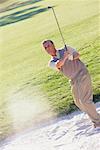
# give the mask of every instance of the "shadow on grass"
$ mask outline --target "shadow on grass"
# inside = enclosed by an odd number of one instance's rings
[[[17,11],[11,14],[0,17],[0,26],[4,26],[10,24],[20,21],[25,20],[23,19],[27,19],[33,17],[33,16],[38,14],[47,10],[47,8],[39,8],[39,6],[36,6],[32,7],[32,4],[34,4],[38,2],[42,1],[44,0],[27,0],[23,2],[18,2],[16,1],[11,4],[8,6],[2,9],[1,10],[0,12],[6,12],[12,10],[13,10],[20,7],[22,9],[23,6],[28,6],[29,8],[24,9],[20,11]],[[6,2],[6,0],[4,1],[2,1],[2,3]]]
[[[27,0],[23,2],[18,2],[16,1],[11,4],[10,5],[5,7],[6,8],[1,9],[1,12],[9,11],[17,8],[29,5],[34,4],[38,2],[42,1],[44,0]],[[0,1],[0,3],[3,3],[7,1],[8,0],[4,0]]]
[[[96,102],[100,102],[100,94],[95,94],[97,95],[93,95],[93,101]]]
[[[0,18],[0,26],[3,26],[17,22],[30,18],[38,14],[48,10],[47,8],[40,8],[37,6],[35,7],[28,8],[20,11],[18,11],[9,15],[4,16]]]

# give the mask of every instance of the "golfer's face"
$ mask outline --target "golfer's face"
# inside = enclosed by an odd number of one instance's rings
[[[52,55],[50,56],[55,56],[56,55],[56,51],[54,45],[55,44],[53,44],[49,41],[48,41],[44,44],[43,45],[48,54]]]

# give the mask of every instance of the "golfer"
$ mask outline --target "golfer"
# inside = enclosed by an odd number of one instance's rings
[[[45,50],[50,56],[51,54],[51,59],[49,62],[49,67],[56,69],[63,73],[66,77],[70,79],[71,87],[74,100],[75,103],[78,108],[83,111],[87,113],[93,123],[94,127],[100,127],[100,114],[97,113],[96,108],[93,102],[93,97],[91,81],[89,73],[86,67],[82,61],[81,61],[79,57],[80,57],[79,53],[73,48],[69,46],[68,45],[66,50],[66,48],[60,49],[56,49],[54,44],[53,41],[49,40],[46,40],[42,43]]]

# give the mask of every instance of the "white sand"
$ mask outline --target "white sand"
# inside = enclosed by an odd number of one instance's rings
[[[1,150],[100,150],[100,129],[93,129],[91,123],[86,114],[82,113],[79,111],[77,111],[65,117],[56,119],[51,122],[50,124],[46,125],[41,125],[41,127],[37,129],[32,129],[29,131],[21,135],[15,137],[11,140],[8,142],[4,143],[4,144],[0,149]],[[100,102],[95,105],[97,105],[97,109],[100,113]]]

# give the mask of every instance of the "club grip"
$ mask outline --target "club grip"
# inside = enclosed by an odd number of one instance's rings
[[[65,49],[67,52],[67,47],[65,43]]]

